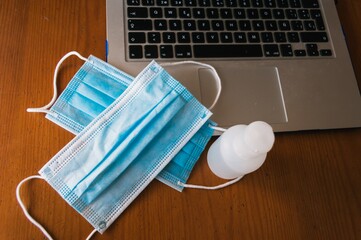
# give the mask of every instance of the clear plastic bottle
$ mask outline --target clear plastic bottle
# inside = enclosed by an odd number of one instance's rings
[[[207,158],[208,164],[213,173],[219,177],[225,179],[231,179],[239,177],[256,170],[262,165],[265,160],[268,151],[270,151],[274,143],[275,139],[272,127],[265,122],[257,121],[247,125],[237,125],[228,129],[213,143],[208,152]]]

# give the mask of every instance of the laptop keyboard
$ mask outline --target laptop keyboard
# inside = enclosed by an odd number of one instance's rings
[[[333,55],[319,2],[315,0],[126,0],[126,18],[127,27],[126,34],[128,55],[129,59],[191,59],[264,58],[276,58],[329,57]]]

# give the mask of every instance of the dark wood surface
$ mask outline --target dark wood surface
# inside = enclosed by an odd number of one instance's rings
[[[289,133],[277,133],[275,144],[264,165],[257,171],[248,175],[240,182],[230,187],[216,191],[186,190],[180,193],[156,181],[152,182],[103,235],[96,234],[93,239],[361,239],[361,129],[348,129]],[[0,239],[43,239],[43,234],[26,219],[16,201],[15,188],[20,180],[35,173],[74,136],[46,119],[42,114],[31,114],[26,112],[27,107],[43,106],[52,97],[52,75],[57,62],[67,51],[76,50],[86,56],[92,54],[100,58],[105,59],[105,1],[94,0],[60,1],[42,0],[1,0],[0,5],[0,142]],[[62,199],[55,192],[48,184],[41,180],[34,180],[23,186],[22,196],[29,211],[50,233],[56,239],[84,239],[92,231],[92,227]],[[337,6],[346,36],[357,79],[361,81],[361,2],[354,0],[339,0]],[[210,185],[224,182],[209,171],[204,153],[193,171],[188,183]],[[72,57],[60,71],[59,89],[64,89],[68,81],[82,62]]]

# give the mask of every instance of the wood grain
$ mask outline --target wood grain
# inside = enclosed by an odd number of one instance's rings
[[[361,129],[315,131],[276,134],[276,144],[261,169],[245,177],[241,182],[225,189],[215,191],[187,190],[179,193],[157,181],[152,182],[103,235],[96,234],[93,239],[361,239]],[[103,59],[105,55],[105,1],[91,0],[65,1],[29,0],[2,0],[0,4],[0,22],[1,26],[0,43],[0,154],[0,211],[1,215],[0,239],[43,239],[43,234],[26,219],[15,199],[15,188],[20,180],[35,173],[74,136],[45,119],[43,115],[27,113],[25,108],[45,105],[51,98],[53,70],[58,60],[68,51],[77,50],[86,56],[92,54]],[[35,180],[23,186],[22,195],[30,213],[46,227],[55,239],[84,239],[92,231],[92,227],[77,213],[62,200],[49,185],[40,180]],[[338,0],[338,8],[349,46],[356,75],[360,83],[361,77],[361,5],[358,1]],[[224,182],[209,171],[204,153],[189,178],[189,183],[212,185]],[[61,69],[59,86],[62,90],[82,62],[72,57]]]

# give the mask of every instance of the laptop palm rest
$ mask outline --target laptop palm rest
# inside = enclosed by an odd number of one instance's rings
[[[278,69],[275,67],[247,67],[235,69],[231,67],[216,68],[218,73],[222,79],[227,79],[227,81],[222,81],[222,91],[216,107],[212,111],[214,114],[212,119],[223,127],[229,127],[238,124],[247,124],[253,121],[261,120],[272,124],[287,123],[287,116]],[[201,67],[198,71],[200,87],[201,102],[206,106],[210,106],[214,100],[217,90],[212,71]]]

